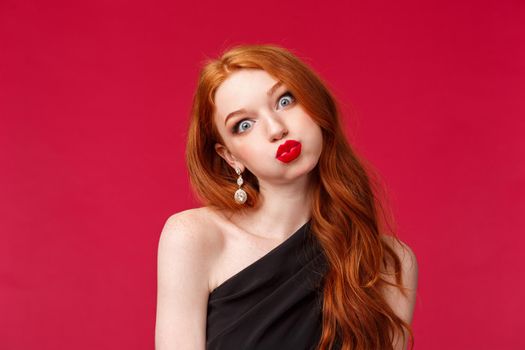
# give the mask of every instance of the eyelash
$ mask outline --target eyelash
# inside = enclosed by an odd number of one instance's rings
[[[290,91],[286,91],[278,98],[277,103],[278,104],[284,96],[288,96],[292,97],[292,101],[289,103],[291,103],[295,102],[295,98]],[[243,119],[238,122],[232,127],[232,133],[236,134],[240,134],[239,133],[237,130],[239,125],[247,119]]]

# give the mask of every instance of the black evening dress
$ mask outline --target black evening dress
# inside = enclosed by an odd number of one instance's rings
[[[206,350],[277,350],[281,349],[302,350],[314,350],[320,339],[322,323],[322,285],[327,266],[325,256],[315,237],[310,230],[311,218],[282,243],[262,257],[225,281],[210,293],[208,301],[206,333]]]

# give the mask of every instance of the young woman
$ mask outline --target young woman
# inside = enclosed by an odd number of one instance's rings
[[[276,45],[245,45],[231,48],[218,59],[208,61],[201,72],[194,98],[187,144],[187,164],[192,185],[204,207],[179,212],[169,217],[160,235],[158,251],[158,291],[155,340],[157,350],[180,349],[404,349],[414,341],[411,326],[417,283],[417,263],[413,251],[393,234],[387,234],[386,225],[381,221],[379,196],[372,172],[346,141],[336,101],[318,75],[290,51]]]

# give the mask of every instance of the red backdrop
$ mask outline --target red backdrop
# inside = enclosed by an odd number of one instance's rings
[[[168,215],[198,205],[191,196],[184,160],[184,143],[191,100],[201,60],[237,43],[276,43],[292,49],[318,71],[341,102],[353,144],[375,165],[387,183],[401,238],[412,247],[419,260],[419,289],[414,321],[416,349],[516,349],[525,347],[522,331],[525,293],[523,269],[525,173],[523,136],[525,128],[525,9],[523,1],[325,1],[312,4],[296,1],[271,1],[253,5],[244,2],[194,2],[194,6],[171,1],[5,1],[0,2],[0,187],[0,342],[2,349],[152,349],[154,344],[157,239]]]

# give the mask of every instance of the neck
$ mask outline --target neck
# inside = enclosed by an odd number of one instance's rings
[[[260,236],[281,240],[285,239],[298,228],[309,220],[311,216],[311,196],[308,185],[308,177],[299,178],[291,184],[283,185],[274,185],[263,183],[259,184],[260,193],[258,205],[254,208],[250,208],[238,213],[232,214],[231,221],[238,226]]]

